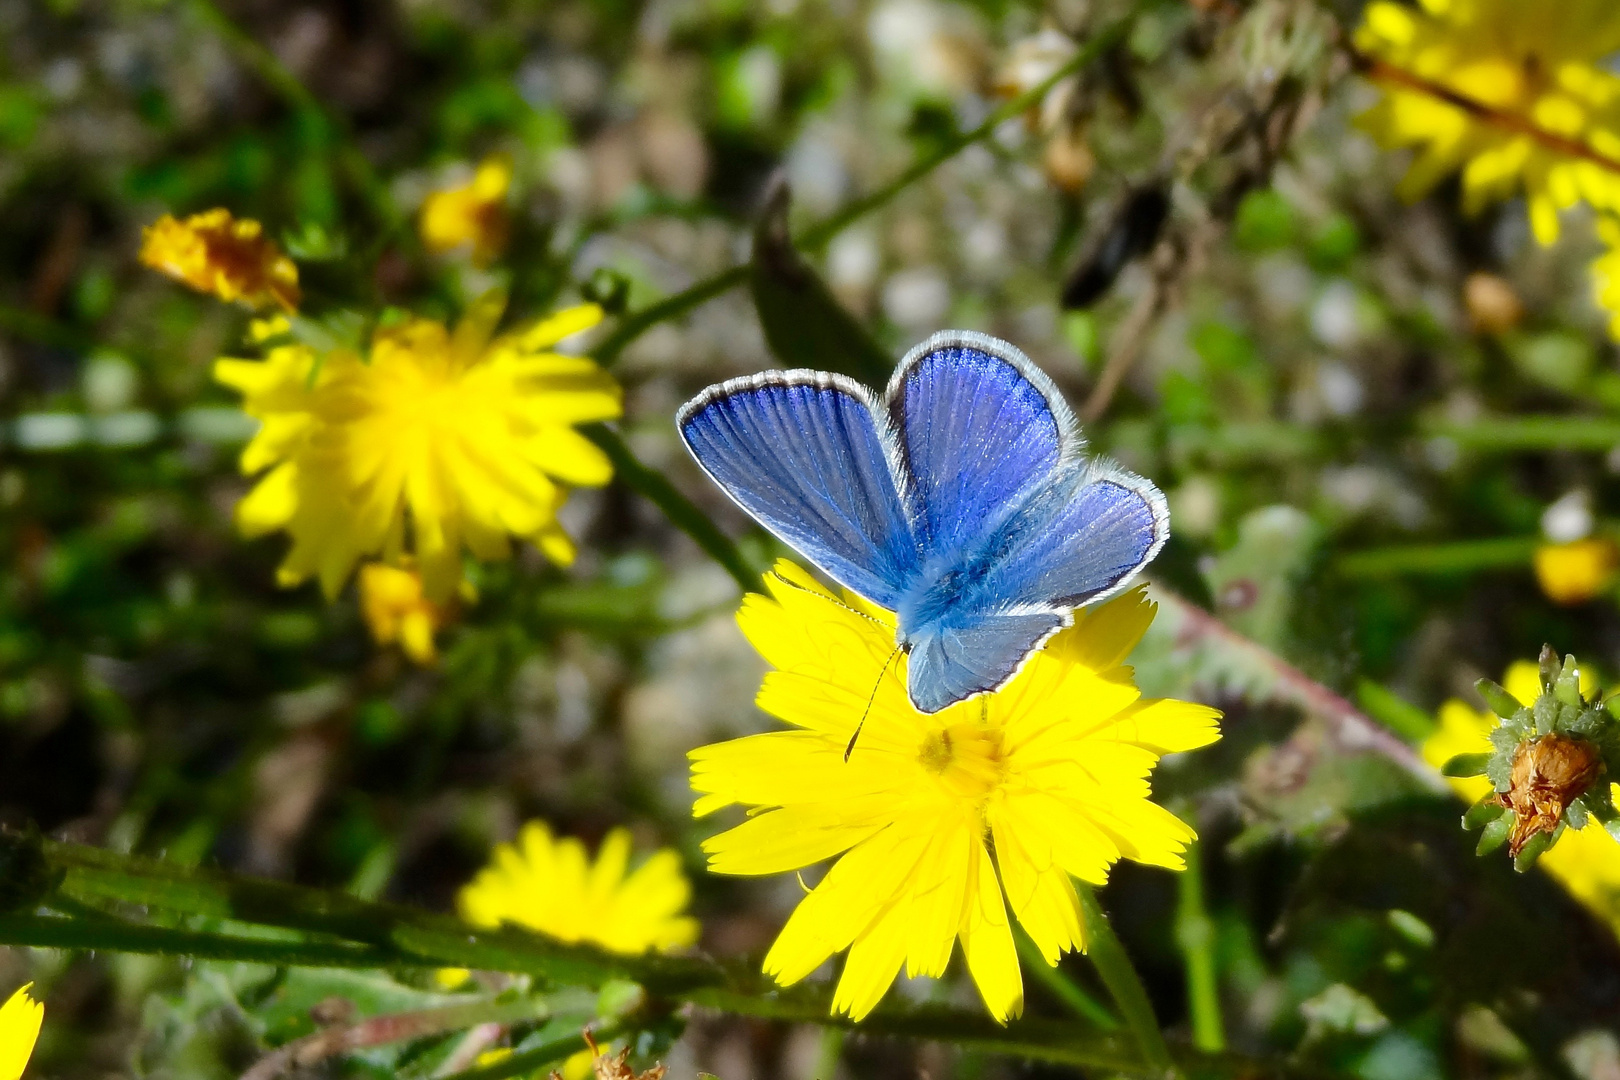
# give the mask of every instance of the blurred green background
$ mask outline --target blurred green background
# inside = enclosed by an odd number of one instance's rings
[[[1016,0],[391,0],[384,2],[0,0],[0,825],[444,909],[497,843],[533,817],[594,844],[614,824],[682,852],[710,953],[762,951],[801,894],[795,881],[704,875],[683,754],[694,746],[769,726],[751,703],[763,665],[734,627],[737,583],[624,482],[574,494],[562,515],[582,554],[565,572],[526,549],[506,564],[468,565],[480,598],[441,634],[439,663],[424,668],[371,641],[354,599],[274,585],[286,538],[238,539],[230,513],[247,488],[235,456],[254,428],[209,373],[215,356],[241,355],[248,312],[187,291],[136,262],[143,225],[219,205],[259,220],[299,262],[311,310],[402,308],[446,319],[492,284],[527,318],[588,296],[638,310],[749,258],[767,184],[784,176],[796,235],[937,152],[944,163],[803,254],[837,301],[891,358],[941,327],[983,330],[1019,345],[1085,410],[1092,444],[1168,493],[1175,535],[1150,576],[1183,601],[1136,658],[1145,690],[1207,700],[1227,711],[1222,743],[1160,770],[1155,796],[1200,827],[1204,923],[1174,874],[1122,865],[1104,896],[1171,1032],[1187,1036],[1186,932],[1210,933],[1229,1045],[1371,1080],[1442,1076],[1616,1076],[1620,957],[1609,921],[1576,905],[1545,876],[1474,858],[1454,801],[1378,748],[1354,743],[1304,679],[1344,696],[1409,743],[1422,739],[1439,704],[1550,644],[1620,674],[1620,625],[1611,582],[1573,605],[1552,602],[1531,571],[1538,544],[1607,531],[1620,503],[1620,369],[1586,279],[1590,229],[1538,247],[1515,200],[1463,215],[1453,180],[1415,204],[1394,194],[1406,159],[1380,150],[1352,121],[1378,97],[1338,49],[1361,15],[1353,1]],[[234,1076],[285,1033],[255,997],[263,972],[115,956],[0,949],[0,986],[37,979],[50,1012],[31,1076]],[[645,329],[612,360],[626,391],[625,442],[766,566],[775,549],[684,457],[671,422],[676,406],[708,382],[792,362],[793,305],[769,333],[746,286]],[[665,1057],[675,1077],[1022,1076],[1048,1071],[1005,1058],[698,1014]],[[413,230],[417,207],[495,153],[513,162],[511,242],[490,268],[425,253]],[[1130,13],[1127,31],[1041,109],[959,145],[1009,94],[1032,86],[1042,48],[1083,39]],[[413,1075],[408,1054],[334,1060],[321,1075]],[[899,990],[918,999],[975,1000],[956,974]],[[1169,197],[1162,230],[1130,223],[1142,191]],[[1062,1004],[1031,981],[1029,1012],[1063,1017]],[[318,984],[302,995],[370,1001],[364,988]],[[1102,286],[1085,307],[1062,304],[1087,272]],[[1268,651],[1232,649],[1220,625]]]

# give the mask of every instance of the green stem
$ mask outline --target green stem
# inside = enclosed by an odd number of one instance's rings
[[[903,190],[970,146],[989,138],[1003,123],[1037,106],[1052,88],[1124,39],[1133,21],[1128,17],[1105,28],[1079,49],[1073,57],[1039,84],[995,109],[980,125],[951,137],[932,150],[922,154],[890,181],[807,228],[799,239],[798,246],[809,251],[818,248],[851,224],[895,198]],[[748,280],[748,267],[743,264],[724,270],[626,317],[594,353],[597,362],[606,366],[613,364],[628,345],[653,325],[675,318]]]
[[[1177,1071],[1144,987],[1121,942],[1114,933],[1091,888],[1076,880],[1075,887],[1080,901],[1082,918],[1087,938],[1087,953],[1113,998],[1152,1073],[1159,1076],[1173,1075]]]
[[[1461,541],[1447,543],[1393,546],[1348,553],[1338,557],[1333,565],[1342,576],[1353,578],[1387,577],[1402,574],[1445,575],[1463,574],[1483,570],[1528,566],[1535,550],[1542,542],[1538,536],[1524,536]]]
[[[0,943],[13,946],[78,950],[95,950],[286,966],[362,968],[379,968],[410,961],[393,950],[341,943],[252,938],[134,923],[110,918],[66,918],[34,915],[0,914]]]
[[[506,1080],[511,1077],[540,1073],[543,1069],[560,1064],[573,1054],[587,1048],[581,1034],[575,1033],[508,1056],[487,1065],[451,1074],[441,1080]],[[612,1025],[591,1032],[599,1045],[605,1049],[608,1043],[622,1033],[620,1025]]]
[[[846,1039],[846,1033],[842,1028],[828,1027],[822,1030],[815,1069],[811,1080],[835,1080]]]
[[[1170,1066],[1162,1038],[1149,1044],[1141,1025],[1157,1037],[1146,999],[1089,892],[1082,891],[1093,958],[1112,992],[1135,1004],[1121,1011],[1149,1051],[1141,1055],[1121,1038],[1080,1028],[1072,1022],[1025,1018],[1003,1027],[979,1010],[888,1001],[858,1024],[830,1011],[829,986],[779,987],[760,973],[757,962],[722,963],[702,957],[624,956],[562,943],[520,929],[480,930],[448,917],[399,905],[364,901],[343,893],[191,869],[153,860],[0,832],[0,866],[12,867],[3,900],[18,910],[75,898],[92,905],[141,907],[162,921],[190,915],[249,925],[231,933],[178,929],[92,915],[70,919],[23,914],[0,915],[0,944],[127,952],[292,966],[400,968],[461,967],[530,975],[550,986],[599,987],[611,979],[634,980],[650,997],[763,1020],[854,1030],[873,1035],[937,1041],[973,1050],[1135,1076],[1162,1077]],[[1187,1052],[1186,1067],[1211,1077],[1288,1074],[1287,1065],[1224,1055],[1218,1058]],[[241,936],[271,929],[321,935],[317,941]],[[1135,997],[1119,988],[1120,971]],[[468,1074],[486,1080],[511,1073]]]
[[[1186,869],[1178,876],[1178,904],[1175,923],[1175,937],[1185,959],[1188,1000],[1194,1045],[1201,1051],[1216,1052],[1226,1049],[1220,1003],[1217,959],[1215,953],[1215,927],[1206,909],[1201,862],[1201,845],[1195,841],[1188,845],[1185,854]]]
[[[593,424],[580,430],[608,455],[618,476],[632,489],[656,505],[672,522],[730,574],[745,592],[759,591],[761,574],[748,564],[734,544],[718,529],[707,515],[687,498],[660,472],[641,463],[616,431],[601,424]]]
[[[1493,417],[1467,422],[1431,422],[1423,426],[1423,434],[1451,439],[1463,449],[1492,452],[1566,450],[1607,451],[1620,444],[1620,420],[1602,417],[1574,415]]]
[[[1078,1017],[1106,1031],[1117,1031],[1120,1026],[1118,1019],[1104,1006],[1069,978],[1058,968],[1048,964],[1039,948],[1021,927],[1014,926],[1014,935],[1018,953],[1024,965],[1033,976]]]

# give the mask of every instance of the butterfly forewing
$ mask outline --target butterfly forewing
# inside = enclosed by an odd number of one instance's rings
[[[894,608],[918,554],[893,472],[886,438],[862,388],[844,379],[812,372],[774,372],[713,386],[683,408],[676,419],[683,440],[703,469],[746,511],[839,583],[885,607]]]
[[[1048,385],[1038,385],[1021,366],[1028,362],[1008,357],[1004,344],[977,334],[954,333],[936,335],[903,361],[887,392],[888,409],[906,471],[915,527],[930,556],[969,551],[1046,483],[1064,452],[1066,410]]]

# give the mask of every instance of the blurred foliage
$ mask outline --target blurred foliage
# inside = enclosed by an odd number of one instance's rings
[[[534,817],[594,845],[615,825],[683,853],[707,954],[757,958],[801,893],[796,881],[705,876],[683,754],[698,744],[767,727],[751,703],[761,666],[732,623],[741,580],[781,553],[679,451],[673,410],[704,384],[775,365],[813,365],[880,382],[884,362],[940,327],[985,330],[1029,352],[1084,415],[1093,447],[1154,480],[1169,496],[1175,535],[1151,573],[1165,607],[1135,659],[1147,692],[1200,698],[1227,710],[1223,742],[1163,766],[1154,793],[1200,828],[1197,906],[1166,872],[1124,865],[1101,894],[1174,1048],[1210,1048],[1209,1007],[1233,1059],[1196,1058],[1217,1075],[1273,1066],[1386,1080],[1441,1076],[1612,1076],[1620,1061],[1613,932],[1543,875],[1476,858],[1457,803],[1411,751],[1437,705],[1547,644],[1620,674],[1620,618],[1612,579],[1566,605],[1547,599],[1531,570],[1537,547],[1614,533],[1620,514],[1620,359],[1587,283],[1588,229],[1538,246],[1516,200],[1465,210],[1455,178],[1413,203],[1395,194],[1407,160],[1378,149],[1353,121],[1379,97],[1342,49],[1362,15],[1354,0],[861,0],[412,0],[393,3],[165,0],[0,1],[0,817],[59,839],[445,911],[493,847]],[[297,260],[312,325],[368,327],[405,312],[447,320],[494,286],[508,290],[512,322],[587,298],[617,317],[590,344],[626,387],[625,421],[597,433],[617,466],[613,486],[574,494],[560,516],[581,554],[565,572],[530,551],[466,568],[473,591],[426,668],[371,640],[356,599],[275,587],[285,539],[239,540],[230,515],[247,488],[235,458],[254,428],[209,373],[213,358],[241,352],[249,313],[187,291],[136,262],[143,226],[218,206],[255,219]],[[463,1030],[428,1032],[325,1060],[320,1075],[425,1076],[477,1066],[479,1052],[510,1046],[532,1068],[555,1064],[587,1018],[622,1022],[639,1067],[811,1080],[874,1075],[1010,1077],[1030,1070],[993,1046],[852,1038],[790,1010],[753,1019],[637,1004],[507,973],[446,990],[426,964],[373,971],[21,947],[0,951],[0,991],[33,978],[48,1010],[33,1075],[227,1077],[328,1023],[492,1001],[501,1029],[482,1047]],[[466,184],[492,154],[512,164],[506,255],[485,266],[423,250],[414,218],[429,193]],[[1055,984],[1026,973],[1030,1031],[1096,1033],[1083,1005],[1105,989],[1084,959],[1068,957]],[[1009,96],[1039,83],[1012,69],[1043,31],[1096,52],[1027,111],[977,132]],[[0,901],[31,906],[57,885],[25,844],[0,860]],[[896,992],[902,1004],[974,1004],[957,968]],[[154,926],[285,939],[286,927],[158,913]],[[1142,191],[1165,193],[1161,215],[1128,213]]]

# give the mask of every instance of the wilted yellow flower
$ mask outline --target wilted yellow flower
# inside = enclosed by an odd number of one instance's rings
[[[409,547],[421,575],[426,599],[442,605],[462,579],[462,546],[483,560],[508,556],[510,535],[532,540],[555,562],[569,564],[575,548],[554,518],[570,487],[607,483],[612,467],[603,452],[571,426],[620,416],[622,395],[616,382],[589,359],[547,352],[556,342],[597,324],[602,312],[594,305],[579,306],[499,337],[492,336],[505,304],[497,294],[478,301],[452,332],[440,322],[416,317],[375,331],[368,357],[341,347],[320,356],[305,343],[278,344],[261,360],[220,359],[215,378],[244,394],[244,409],[263,424],[240,458],[246,475],[270,470],[237,508],[238,526],[250,538],[285,528],[294,544],[279,572],[283,584],[294,585],[315,574],[329,598],[339,592],[358,559],[372,555],[397,564]],[[276,326],[261,323],[254,332],[262,338],[275,333]]]
[[[1150,800],[1149,775],[1162,754],[1203,746],[1219,738],[1217,710],[1176,700],[1143,700],[1124,661],[1157,611],[1140,588],[1078,615],[1076,625],[1059,633],[1003,688],[928,715],[914,709],[906,692],[906,656],[893,659],[895,616],[849,593],[841,601],[785,560],[765,580],[771,596],[746,596],[737,617],[744,634],[773,667],[762,684],[757,704],[795,727],[704,747],[691,752],[697,817],[736,803],[751,808],[750,820],[705,842],[713,872],[754,875],[784,873],[839,857],[793,913],[765,960],[765,970],[785,986],[801,980],[837,951],[850,950],[832,1005],[859,1020],[875,1006],[899,973],[940,976],[959,938],[971,973],[992,1016],[1003,1022],[1023,1008],[1021,976],[1006,905],[1053,966],[1065,950],[1086,948],[1072,876],[1101,885],[1119,857],[1179,870],[1194,830]],[[863,712],[866,724],[848,761],[844,752]]]
[[[1620,342],[1620,218],[1604,216],[1597,220],[1597,231],[1607,248],[1606,252],[1593,261],[1591,267],[1594,295],[1597,304],[1610,315],[1609,330],[1611,337]]]
[[[433,252],[447,252],[470,246],[474,262],[482,266],[497,257],[506,243],[509,229],[507,198],[512,178],[512,167],[510,159],[497,155],[485,159],[467,184],[431,193],[423,203],[420,218],[420,231],[425,245]]]
[[[1582,603],[1602,593],[1611,585],[1620,566],[1620,548],[1608,537],[1589,537],[1567,543],[1543,544],[1534,551],[1533,562],[1537,579],[1544,594],[1556,603],[1566,605]]]
[[[359,573],[360,610],[375,641],[384,646],[397,643],[409,659],[420,665],[432,664],[436,659],[434,635],[454,614],[444,605],[426,599],[420,575],[410,566],[397,567],[374,562],[363,565]]]
[[[0,1080],[19,1080],[31,1056],[41,1028],[44,1010],[43,1005],[30,997],[28,992],[33,984],[29,983],[18,989],[0,1008]]]
[[[1540,855],[1536,865],[1546,870],[1564,889],[1611,927],[1620,937],[1620,845],[1600,823],[1592,819],[1584,829],[1566,829],[1559,841]],[[1457,755],[1491,752],[1489,735],[1499,720],[1488,711],[1477,711],[1458,699],[1450,699],[1440,707],[1438,729],[1421,746],[1422,757],[1437,769]],[[1538,665],[1528,661],[1516,661],[1509,668],[1501,685],[1521,704],[1531,705],[1542,691]],[[1492,784],[1483,776],[1447,779],[1450,786],[1463,798],[1474,803],[1492,791]],[[1591,696],[1597,680],[1583,667],[1580,682],[1583,695]]]
[[[211,293],[226,301],[239,301],[256,308],[278,306],[289,313],[297,310],[301,297],[296,266],[264,233],[261,223],[253,219],[235,219],[227,209],[217,208],[179,220],[167,214],[145,230],[139,258],[145,264],[201,292]]]
[[[1513,0],[1423,0],[1420,7],[1378,0],[1367,7],[1354,44],[1373,61],[1369,74],[1387,93],[1361,120],[1384,147],[1415,146],[1419,151],[1400,188],[1405,196],[1416,199],[1451,171],[1461,169],[1465,210],[1471,212],[1491,201],[1510,197],[1522,184],[1535,236],[1545,245],[1558,238],[1558,211],[1584,199],[1600,210],[1620,212],[1620,79],[1601,65],[1605,57],[1620,47],[1620,5],[1594,0],[1545,5]]]
[[[472,925],[493,928],[508,922],[569,943],[588,942],[617,953],[636,955],[655,949],[666,951],[695,943],[700,929],[697,920],[684,914],[691,889],[674,849],[660,849],[627,874],[631,850],[631,835],[623,827],[608,832],[592,864],[581,841],[570,837],[554,838],[546,824],[536,821],[526,824],[515,843],[496,846],[491,861],[458,895],[458,908],[463,918]]]

